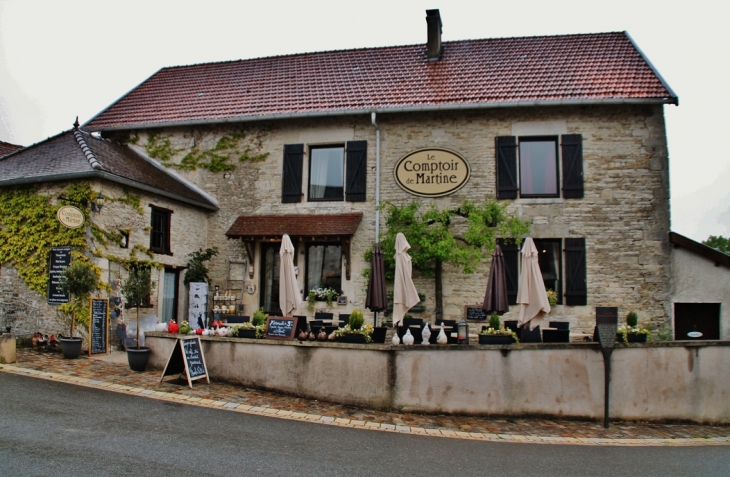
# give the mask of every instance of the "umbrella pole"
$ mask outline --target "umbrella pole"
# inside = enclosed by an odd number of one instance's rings
[[[374,322],[373,327],[377,327],[377,320],[378,312],[374,312]]]

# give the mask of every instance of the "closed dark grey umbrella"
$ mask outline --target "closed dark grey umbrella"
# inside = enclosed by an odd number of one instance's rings
[[[495,311],[501,315],[509,310],[506,281],[504,258],[500,245],[496,245],[492,255],[492,260],[488,282],[483,307],[486,313],[490,314]]]
[[[379,243],[377,243],[373,251],[371,261],[371,268],[365,304],[367,308],[374,312],[384,312],[387,308],[387,296],[385,276],[385,268],[383,254]]]

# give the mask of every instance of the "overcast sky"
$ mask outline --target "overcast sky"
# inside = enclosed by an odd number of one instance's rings
[[[680,106],[665,106],[670,159],[672,230],[700,241],[711,235],[730,236],[730,163],[724,144],[730,130],[730,114],[722,94],[730,85],[730,5],[718,0],[549,1],[541,0],[486,1],[482,0],[448,0],[439,5],[437,0],[304,1],[144,0],[93,1],[73,0],[0,0],[0,140],[27,146],[70,128],[77,115],[82,124],[163,67],[326,50],[425,43],[426,36],[425,9],[439,8],[443,20],[443,40],[617,31],[627,31],[680,98]]]

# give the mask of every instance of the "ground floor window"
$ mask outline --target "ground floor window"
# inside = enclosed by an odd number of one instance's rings
[[[281,245],[280,241],[275,243],[261,243],[261,255],[262,259],[261,263],[260,292],[260,305],[268,315],[281,315],[281,310],[279,300],[280,251]]]
[[[720,303],[674,303],[674,331],[676,340],[720,340]]]
[[[306,246],[306,290],[310,290],[314,288],[325,287],[341,291],[342,279],[342,250],[340,244],[321,244],[313,243]]]
[[[539,254],[538,258],[545,288],[554,290],[558,298],[558,303],[570,306],[578,306],[587,305],[586,250],[584,238],[541,238],[533,239]],[[516,305],[518,292],[521,249],[516,243],[499,239],[498,242],[504,255],[508,297],[510,305]]]

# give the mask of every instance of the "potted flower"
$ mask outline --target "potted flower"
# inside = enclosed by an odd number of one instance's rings
[[[502,325],[500,325],[500,318],[497,312],[493,312],[490,316],[489,321],[489,327],[484,327],[479,336],[479,344],[511,344],[520,342],[517,335],[514,331],[507,329]]]
[[[320,301],[326,302],[328,307],[331,307],[333,303],[340,295],[338,291],[332,288],[326,287],[318,287],[310,290],[307,296],[307,309],[313,312],[314,308],[315,302]]]
[[[128,304],[136,308],[137,324],[136,348],[126,346],[129,366],[134,371],[144,371],[148,362],[150,351],[149,347],[140,347],[140,307],[146,305],[152,292],[154,285],[151,280],[151,276],[150,267],[135,267],[130,269],[128,278],[123,284],[120,291],[125,298]],[[183,326],[179,329],[182,333]]]
[[[638,313],[632,311],[627,314],[626,320],[626,324],[620,327],[617,332],[617,339],[622,340],[627,346],[629,343],[646,342],[651,330],[647,327],[639,328],[638,324]]]
[[[558,298],[557,293],[553,290],[551,289],[547,289],[546,291],[549,304],[551,308],[556,306],[558,302]]]
[[[372,334],[374,329],[371,324],[364,325],[364,314],[355,308],[351,313],[348,324],[334,331],[336,341],[351,343],[359,343],[363,344],[372,342]]]
[[[65,268],[60,277],[60,287],[62,291],[71,295],[71,299],[69,303],[64,306],[66,312],[70,311],[71,316],[70,329],[70,336],[60,338],[63,357],[67,359],[76,359],[80,355],[83,338],[74,336],[74,331],[77,314],[85,311],[84,305],[92,291],[98,289],[98,283],[99,273],[92,263],[88,262],[84,257],[75,259],[68,267]]]

